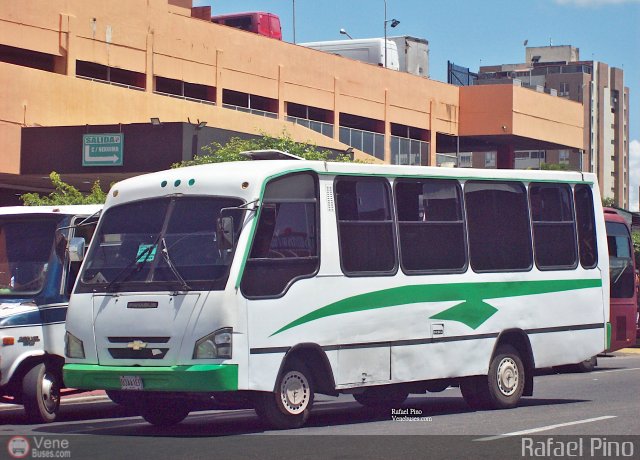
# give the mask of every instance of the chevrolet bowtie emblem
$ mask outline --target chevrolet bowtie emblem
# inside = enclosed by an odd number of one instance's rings
[[[133,349],[134,351],[138,351],[142,349],[147,347],[147,343],[144,342],[140,340],[134,340],[133,342],[129,342],[126,347]]]

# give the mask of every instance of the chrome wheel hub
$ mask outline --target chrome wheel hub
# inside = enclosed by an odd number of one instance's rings
[[[301,373],[296,371],[290,371],[285,374],[280,387],[280,397],[286,411],[291,414],[295,415],[303,413],[309,404],[310,396],[310,390],[309,383],[305,376]]]
[[[510,396],[514,394],[518,388],[519,378],[518,368],[514,360],[507,356],[500,361],[497,371],[497,381],[500,392],[506,396]]]

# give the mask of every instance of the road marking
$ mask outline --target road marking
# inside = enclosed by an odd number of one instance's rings
[[[601,370],[597,370],[593,373],[596,375],[606,373],[617,372],[632,371],[636,370],[640,370],[640,368],[627,368],[623,369],[615,369],[605,370],[599,371]]]
[[[558,424],[551,425],[514,432],[493,436],[475,439],[474,441],[490,441],[500,439],[507,437],[525,435],[553,429],[563,427],[576,425],[615,418],[618,416],[602,416],[599,417],[569,422]]]

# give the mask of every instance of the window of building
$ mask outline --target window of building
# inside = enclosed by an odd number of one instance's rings
[[[273,180],[267,184],[259,213],[259,221],[241,284],[242,293],[248,297],[276,297],[282,295],[295,280],[312,276],[319,269],[318,208],[318,187],[315,175],[308,173],[298,173]]]
[[[470,262],[472,269],[477,272],[530,270],[533,259],[527,195],[523,184],[516,182],[500,182],[470,181],[465,184],[464,192],[468,231]]]
[[[541,269],[562,269],[575,268],[577,261],[577,253],[575,229],[575,224],[573,215],[571,187],[566,184],[532,184],[529,189],[529,194],[534,240],[534,248],[536,265]]]
[[[460,272],[466,268],[466,246],[460,185],[456,180],[434,179],[432,180],[400,180],[395,184],[396,207],[399,228],[400,258],[403,271],[410,273],[435,272],[441,271]]]
[[[497,153],[495,152],[486,152],[485,155],[485,168],[496,168],[496,161]]]
[[[109,83],[130,87],[136,89],[144,89],[145,85],[146,79],[144,74],[119,68],[106,66],[92,62],[78,60],[76,63],[76,76]]]
[[[595,219],[593,205],[593,198],[591,190],[588,185],[578,184],[574,190],[574,198],[576,214],[576,220],[578,232],[578,243],[580,262],[583,267],[588,269],[593,268],[597,265],[597,243],[595,229]]]
[[[397,267],[394,228],[391,205],[389,182],[383,178],[360,178],[338,177],[335,184],[340,254],[342,269],[345,274],[352,275],[390,274],[395,272]]]
[[[560,89],[558,93],[558,96],[569,96],[569,83],[563,82],[561,82],[560,85]]]

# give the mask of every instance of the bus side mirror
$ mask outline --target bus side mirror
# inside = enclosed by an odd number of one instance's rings
[[[228,216],[226,217],[221,217],[217,220],[216,231],[216,237],[219,250],[228,250],[233,248],[235,243],[234,238],[235,238],[234,229],[234,224],[233,217]]]
[[[83,260],[85,253],[85,242],[84,238],[80,237],[74,237],[70,239],[67,250],[69,255],[69,260],[72,262],[79,262]]]

